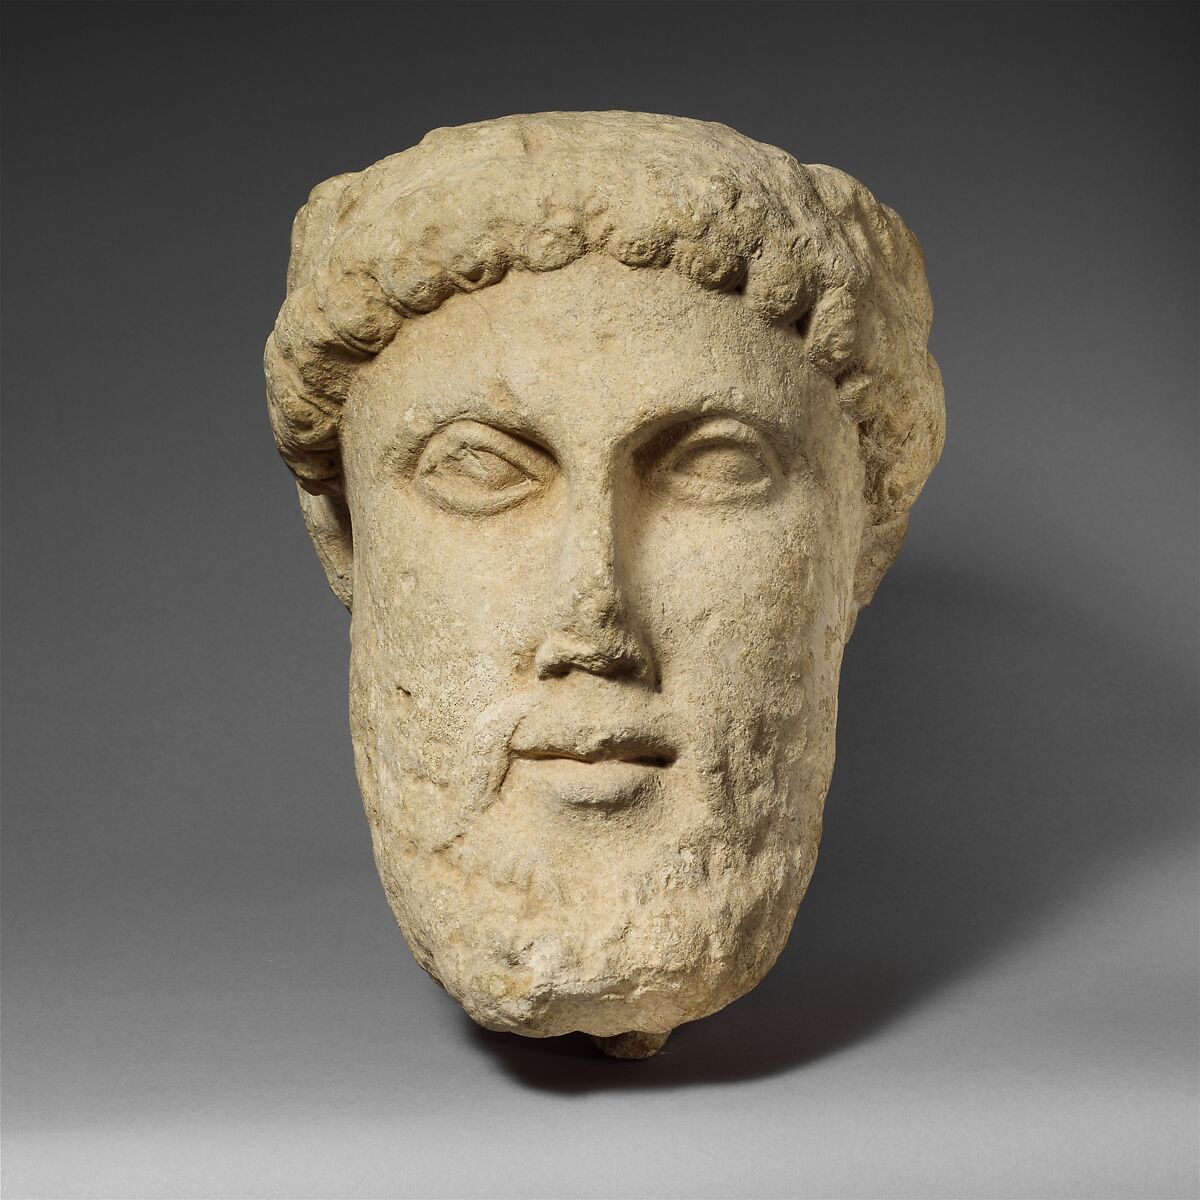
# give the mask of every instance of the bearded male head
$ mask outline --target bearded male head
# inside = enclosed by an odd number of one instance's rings
[[[926,348],[931,311],[918,245],[897,216],[841,171],[797,161],[716,123],[617,112],[525,115],[432,132],[415,148],[318,186],[295,221],[287,297],[265,351],[271,421],[331,587],[352,611],[350,705],[357,770],[385,894],[416,958],[483,1026],[540,1037],[581,1030],[621,1057],[652,1054],[675,1026],[716,1011],[754,986],[778,958],[813,870],[832,765],[841,655],[856,618],[901,546],[909,510],[941,451],[944,421],[940,375]]]

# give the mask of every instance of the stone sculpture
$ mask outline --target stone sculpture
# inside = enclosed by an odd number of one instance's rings
[[[617,1058],[653,1055],[673,1028],[718,1010],[756,985],[780,954],[814,867],[832,764],[840,661],[856,617],[899,550],[910,508],[940,453],[945,428],[940,374],[925,347],[932,314],[918,245],[898,217],[842,171],[797,161],[720,125],[666,116],[613,112],[517,116],[431,132],[417,147],[319,185],[295,219],[287,294],[265,354],[271,422],[330,585],[351,611],[351,732],[376,861],[392,910],[418,962],[484,1027],[541,1037],[583,1030]]]

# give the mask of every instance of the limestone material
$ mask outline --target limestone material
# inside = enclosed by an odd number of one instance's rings
[[[716,123],[613,111],[519,116],[431,132],[417,147],[317,187],[295,221],[287,297],[266,348],[269,409],[280,452],[297,479],[304,517],[332,588],[351,610],[350,725],[376,862],[391,908],[417,960],[484,1027],[540,1037],[584,1030],[614,1057],[647,1057],[681,1024],[714,1012],[755,986],[780,954],[813,871],[832,766],[840,659],[856,618],[900,547],[909,510],[941,451],[944,421],[940,375],[925,347],[932,313],[918,244],[896,215],[840,170],[805,165]]]

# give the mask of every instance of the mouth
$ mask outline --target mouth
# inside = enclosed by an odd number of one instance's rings
[[[647,733],[601,733],[591,732],[555,737],[542,737],[527,744],[515,739],[510,780],[517,788],[527,787],[538,797],[570,809],[615,810],[629,807],[648,798],[658,786],[658,777],[676,761],[676,751],[661,738]]]
[[[601,740],[593,746],[565,745],[547,745],[513,749],[515,757],[536,761],[562,760],[586,764],[627,763],[648,767],[663,768],[670,766],[676,759],[674,750],[660,743],[649,740],[615,740]]]

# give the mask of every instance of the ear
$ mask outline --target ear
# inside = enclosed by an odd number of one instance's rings
[[[313,495],[296,485],[304,521],[332,591],[347,608],[352,610],[353,588],[353,541],[350,514],[344,501],[338,497],[326,495]]]

